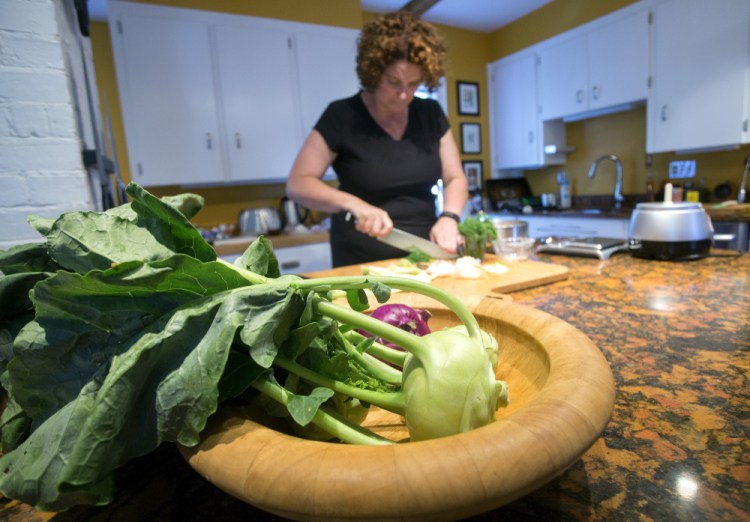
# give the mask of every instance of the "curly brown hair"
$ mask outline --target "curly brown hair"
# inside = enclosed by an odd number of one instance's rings
[[[357,74],[363,88],[370,91],[377,86],[386,68],[395,62],[404,59],[421,67],[424,84],[431,90],[437,89],[440,77],[444,75],[444,61],[447,48],[443,38],[432,25],[417,18],[410,13],[402,11],[377,17],[365,25],[358,39]]]

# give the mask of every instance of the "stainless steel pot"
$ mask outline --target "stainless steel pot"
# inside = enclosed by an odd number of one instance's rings
[[[631,254],[639,258],[666,260],[686,260],[702,258],[708,255],[713,242],[714,229],[710,218],[700,203],[690,202],[666,202],[642,203],[637,205],[631,217],[628,234]]]
[[[509,220],[493,219],[492,223],[497,235],[498,240],[502,240],[510,238],[523,238],[528,237],[528,222],[517,220]]]
[[[274,234],[279,232],[282,228],[280,216],[278,210],[274,208],[249,208],[240,212],[238,219],[238,227],[239,235],[244,236],[252,236]]]
[[[304,224],[309,214],[309,210],[295,202],[285,197],[281,201],[282,222],[284,226],[291,225]]]

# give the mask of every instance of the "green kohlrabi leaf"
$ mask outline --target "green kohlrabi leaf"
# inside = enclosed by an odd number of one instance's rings
[[[31,431],[31,420],[14,400],[11,397],[8,401],[0,419],[0,447],[3,453],[7,453],[18,447]]]
[[[367,295],[364,289],[351,289],[346,291],[346,295],[347,301],[349,305],[353,310],[358,311],[363,311],[369,309],[369,304],[368,300]]]
[[[188,446],[196,445],[208,417],[217,409],[219,395],[218,386],[238,331],[246,328],[259,309],[265,318],[280,318],[279,327],[254,332],[253,339],[263,342],[288,335],[285,306],[301,312],[303,299],[288,297],[296,291],[285,285],[253,285],[206,297],[159,319],[111,360],[109,367],[97,373],[82,389],[78,396],[51,416],[16,449],[0,458],[0,490],[8,497],[21,500],[42,509],[63,510],[80,503],[107,503],[112,497],[112,474],[115,469],[132,458],[148,453],[164,441],[175,441]]]
[[[4,372],[6,364],[12,357],[12,347],[13,341],[22,328],[34,318],[33,307],[29,297],[29,292],[37,282],[47,278],[50,274],[42,272],[27,272],[13,274],[0,277],[0,373]]]
[[[66,269],[85,274],[90,270],[105,270],[116,264],[134,260],[153,261],[170,257],[175,253],[171,246],[160,243],[149,230],[121,217],[112,214],[82,211],[63,214],[55,222],[47,236],[47,243],[50,254],[55,261]]]
[[[289,394],[288,399],[287,408],[294,421],[300,425],[305,426],[309,424],[318,410],[320,406],[334,395],[334,391],[328,388],[317,387],[308,395]]]
[[[36,215],[30,215],[27,220],[29,224],[43,236],[46,236],[49,232],[55,220],[51,218],[48,218]]]
[[[127,190],[133,199],[133,203],[104,212],[93,212],[81,211],[62,214],[49,229],[46,235],[48,252],[52,259],[65,269],[83,273],[93,269],[104,270],[116,264],[134,260],[147,262],[166,258],[177,253],[186,254],[202,261],[212,261],[216,259],[216,253],[184,215],[175,208],[132,183]]]
[[[288,337],[291,330],[298,322],[304,307],[302,299],[297,293],[289,292],[284,295],[279,294],[277,290],[266,289],[270,298],[266,301],[258,300],[240,333],[240,338],[243,344],[248,347],[250,354],[254,361],[264,368],[269,368],[278,353],[279,348]],[[282,288],[291,288],[285,285],[273,285]],[[278,299],[283,299],[283,307],[279,304]]]
[[[54,272],[60,268],[50,257],[47,251],[47,246],[43,243],[31,243],[12,247],[5,251],[0,251],[0,271],[6,275],[29,272]]]
[[[248,388],[249,384],[259,377],[268,370],[255,363],[247,353],[243,353],[233,349],[229,354],[226,366],[225,371],[219,383],[219,402],[241,395]]]
[[[235,266],[249,270],[257,274],[272,278],[276,278],[280,276],[280,271],[277,259],[272,247],[272,242],[263,236],[261,236],[251,243],[251,244],[241,256],[234,262]]]
[[[130,206],[138,216],[137,221],[138,225],[149,230],[158,242],[176,253],[186,254],[203,261],[211,261],[216,260],[216,253],[212,246],[208,244],[184,214],[168,203],[154,196],[138,185],[131,183],[127,188],[127,192],[133,199]]]
[[[15,357],[8,366],[9,378],[15,397],[37,424],[76,396],[89,379],[115,355],[125,349],[133,337],[164,315],[195,300],[244,286],[246,282],[236,271],[220,262],[203,263],[189,256],[176,255],[170,258],[148,264],[137,262],[124,263],[113,269],[90,272],[84,276],[62,271],[38,284],[33,291],[33,300],[36,310],[36,320],[26,326],[15,339]]]

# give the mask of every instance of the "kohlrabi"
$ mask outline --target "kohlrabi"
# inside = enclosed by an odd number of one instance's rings
[[[300,426],[315,426],[340,441],[358,444],[395,444],[358,424],[370,404],[403,416],[413,442],[453,435],[493,422],[497,407],[507,402],[505,383],[496,380],[497,344],[458,297],[415,279],[376,274],[312,279],[281,275],[270,241],[258,238],[233,265],[222,261],[189,220],[203,201],[196,196],[159,199],[133,183],[126,188],[132,202],[104,212],[69,212],[56,219],[32,218],[29,223],[44,237],[44,243],[18,246],[0,253],[0,383],[8,392],[8,405],[0,420],[2,448],[0,490],[6,497],[21,500],[44,510],[61,511],[78,504],[103,504],[112,501],[114,471],[130,460],[154,450],[161,442],[176,442],[189,447],[197,444],[210,416],[227,401],[259,400]],[[450,307],[461,325],[420,336],[367,315],[367,290],[382,304],[389,300],[391,288],[422,294]],[[348,306],[338,304],[333,295],[347,296]]]

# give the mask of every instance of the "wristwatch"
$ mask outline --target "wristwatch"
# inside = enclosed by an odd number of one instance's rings
[[[460,223],[460,216],[454,213],[447,211],[443,211],[437,218],[446,217],[454,220],[458,223]]]

